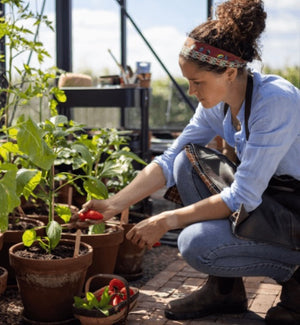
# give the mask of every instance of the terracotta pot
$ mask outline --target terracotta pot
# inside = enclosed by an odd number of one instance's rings
[[[5,291],[7,287],[7,282],[8,274],[7,270],[3,267],[0,266],[0,295],[2,295]]]
[[[24,249],[23,243],[19,243],[9,248],[10,263],[15,270],[18,286],[24,309],[23,316],[25,321],[34,324],[68,324],[68,321],[74,321],[72,307],[75,295],[81,295],[85,279],[87,269],[92,264],[92,256],[93,250],[91,246],[85,243],[81,243],[81,247],[85,247],[88,251],[84,254],[79,254],[79,257],[72,258],[46,260],[34,259],[21,257],[16,255],[16,251]],[[76,242],[69,240],[61,240],[60,244],[66,244],[74,246]]]
[[[117,226],[107,226],[108,232],[101,234],[94,234],[90,235],[86,234],[82,234],[81,240],[86,243],[93,247],[93,261],[87,272],[86,279],[96,274],[101,273],[105,273],[110,274],[114,272],[117,257],[120,244],[123,240],[124,236],[124,231],[121,227]],[[63,233],[62,238],[74,240],[76,235],[72,233]],[[94,281],[92,285],[92,289],[98,288],[102,286],[99,279],[99,281]]]
[[[10,266],[9,259],[9,248],[15,244],[18,243],[22,242],[22,236],[24,232],[24,230],[8,230],[3,233],[3,247],[1,251],[0,252],[0,257],[1,265],[8,270],[8,285],[16,285],[15,273],[14,269]],[[20,217],[20,221],[28,222],[30,224],[34,227],[45,226],[43,225],[45,224],[38,220],[33,220],[30,218],[24,217]],[[40,235],[44,234],[44,229],[38,229],[36,234]]]
[[[125,279],[130,280],[137,279],[143,275],[143,271],[142,267],[143,259],[146,249],[145,248],[141,248],[134,244],[130,241],[126,239],[126,235],[129,230],[133,228],[135,224],[125,224],[122,226],[124,229],[124,241],[121,243],[118,254],[115,268],[114,273],[118,274],[124,277]]]

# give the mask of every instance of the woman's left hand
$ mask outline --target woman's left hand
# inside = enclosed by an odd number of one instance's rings
[[[165,218],[162,214],[154,216],[150,217],[142,221],[137,224],[127,233],[126,238],[132,241],[132,243],[137,245],[141,248],[148,247],[146,248],[151,249],[155,243],[157,243],[160,239],[168,230],[166,226]]]

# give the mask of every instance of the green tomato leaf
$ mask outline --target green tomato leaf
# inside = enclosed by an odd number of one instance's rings
[[[5,142],[5,143],[1,145],[0,150],[0,155],[4,160],[5,161],[9,161],[9,154],[14,153],[12,154],[18,155],[16,154],[21,154],[21,150],[20,152],[18,145],[9,141],[10,142]]]
[[[79,153],[82,158],[86,163],[88,166],[88,170],[91,171],[93,167],[93,160],[91,154],[86,146],[82,144],[74,143],[76,144],[72,144],[71,147],[75,152]]]
[[[124,150],[120,150],[112,153],[111,158],[115,158],[114,159],[121,156],[126,156],[124,157],[130,158],[141,164],[146,165],[148,164],[142,159],[134,153],[133,152]]]
[[[58,216],[63,219],[65,223],[68,223],[71,218],[72,215],[71,210],[68,206],[62,205],[57,205],[56,207],[55,205],[55,210]]]
[[[29,230],[25,230],[22,236],[22,239],[23,243],[26,247],[30,247],[37,239],[36,232],[34,229],[27,229]]]
[[[0,172],[4,173],[0,181],[0,205],[1,209],[0,216],[0,230],[3,232],[7,230],[8,226],[8,217],[9,213],[13,211],[13,209],[20,205],[20,201],[19,197],[16,192],[16,179],[17,167],[12,164],[2,164],[0,167]]]
[[[30,169],[20,168],[22,169],[18,170],[16,179],[17,185],[17,193],[20,197],[23,194],[26,199],[28,200],[29,196],[31,195],[33,191],[40,182],[42,177],[42,175],[41,171]]]
[[[48,237],[50,244],[50,249],[54,249],[58,244],[61,238],[62,227],[61,226],[57,221],[53,220],[49,222],[46,228],[46,233]]]
[[[102,182],[98,179],[94,177],[90,176],[87,180],[84,181],[83,186],[86,192],[92,197],[98,199],[104,199],[108,198],[108,192],[107,188],[103,182]]]
[[[56,156],[52,150],[47,144],[44,140],[42,135],[42,131],[32,119],[28,117],[28,120],[21,124],[20,129],[17,135],[17,139],[19,146],[20,150],[24,152],[35,165],[41,168],[49,171],[54,162]]]
[[[45,236],[42,240],[41,237],[38,236],[37,239],[38,242],[41,247],[48,253],[50,253],[50,248],[49,239],[46,237]]]
[[[69,124],[68,123],[68,118],[66,116],[62,115],[58,115],[54,116],[50,118],[50,122],[54,124],[56,126],[60,126]]]
[[[106,228],[105,229],[105,224],[106,223],[102,222],[94,225],[89,226],[89,229],[88,234],[102,234],[104,233]]]

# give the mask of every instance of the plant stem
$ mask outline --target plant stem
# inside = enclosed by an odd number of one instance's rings
[[[54,176],[55,168],[53,164],[49,172],[49,222],[54,221],[54,185],[55,187],[54,180]]]
[[[18,97],[14,105],[10,119],[9,125],[11,125],[13,121],[16,110],[17,107],[20,100],[20,97]],[[33,41],[33,43],[36,43],[37,38],[39,34],[39,31],[41,23],[39,22],[37,25]],[[38,16],[37,21],[40,20],[43,15],[44,10],[46,2],[46,0],[44,0],[42,6],[40,14]],[[23,87],[26,75],[27,74],[25,70],[24,72],[21,80],[20,90]],[[27,65],[29,66],[31,59],[33,51],[33,49],[31,49],[27,60]]]

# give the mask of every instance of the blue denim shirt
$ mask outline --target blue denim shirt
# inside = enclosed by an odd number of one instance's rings
[[[267,187],[272,175],[289,175],[300,180],[300,91],[289,82],[277,76],[271,75],[264,75],[254,71],[253,76],[253,90],[251,112],[248,122],[250,134],[248,141],[246,141],[244,118],[244,102],[237,116],[241,124],[241,131],[236,131],[232,126],[230,109],[225,116],[222,102],[210,109],[204,109],[200,103],[195,113],[179,137],[174,141],[173,145],[160,156],[153,160],[162,167],[168,187],[175,184],[173,176],[173,163],[176,156],[188,143],[193,143],[205,145],[217,135],[221,136],[230,145],[236,148],[236,154],[241,162],[238,166],[234,181],[231,186],[224,189],[221,193],[222,198],[231,211],[236,211],[242,202],[247,211],[253,211],[261,202],[262,194]]]

